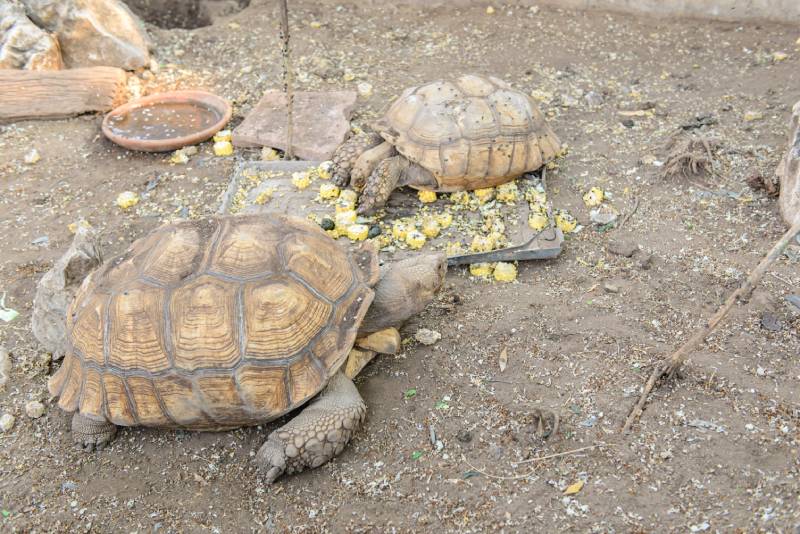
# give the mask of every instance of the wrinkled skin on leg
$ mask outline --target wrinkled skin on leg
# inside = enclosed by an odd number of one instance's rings
[[[382,160],[377,164],[368,179],[359,199],[358,213],[362,215],[369,215],[384,206],[392,192],[396,187],[409,186],[421,189],[436,190],[438,186],[438,182],[432,173],[419,165],[411,162],[402,155],[396,155]]]
[[[266,482],[272,484],[282,473],[291,474],[310,468],[318,467],[342,452],[349,441],[365,419],[366,407],[354,384],[341,371],[331,378],[323,392],[298,415],[282,427],[272,432],[257,454],[255,462],[264,474]]]
[[[350,183],[351,172],[358,158],[366,151],[383,143],[383,138],[379,135],[375,133],[362,133],[364,134],[354,135],[337,148],[332,157],[333,166],[332,169],[332,179],[334,183],[340,187],[346,186]]]
[[[395,147],[387,142],[385,142],[363,152],[357,159],[351,171],[350,186],[357,191],[362,191],[366,185],[367,181],[374,171],[377,166],[384,160],[397,154]]]
[[[357,211],[360,215],[369,215],[384,206],[392,192],[399,184],[403,171],[408,165],[408,160],[401,156],[395,156],[383,160],[376,166],[373,172],[367,180],[366,184],[359,198],[359,205]]]
[[[96,448],[99,450],[103,449],[115,436],[117,429],[115,425],[107,421],[100,421],[88,418],[76,412],[73,416],[72,421],[72,435],[76,444],[85,450],[90,452]]]

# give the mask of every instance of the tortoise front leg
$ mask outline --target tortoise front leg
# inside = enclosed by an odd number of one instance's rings
[[[341,187],[347,186],[350,180],[352,170],[358,158],[366,151],[381,144],[384,140],[381,136],[375,133],[365,133],[363,134],[355,135],[340,145],[335,151],[332,157],[332,179],[335,184]]]
[[[366,414],[366,407],[353,382],[342,373],[339,372],[331,378],[323,392],[298,415],[282,427],[272,432],[260,449],[255,460],[258,466],[265,474],[266,483],[272,484],[282,473],[291,474],[296,473],[308,468],[318,467],[340,453],[363,422]]]
[[[72,422],[72,435],[76,444],[86,451],[91,452],[96,448],[100,450],[114,438],[116,433],[117,427],[113,424],[105,420],[100,421],[87,417],[77,412],[73,415]]]

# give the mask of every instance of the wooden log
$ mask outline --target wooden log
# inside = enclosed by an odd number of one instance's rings
[[[125,102],[127,95],[127,73],[121,69],[110,67],[92,67],[53,71],[0,70],[0,123],[28,119],[52,119],[69,117],[88,112],[106,112]]]

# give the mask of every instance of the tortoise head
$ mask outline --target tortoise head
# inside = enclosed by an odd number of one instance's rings
[[[416,255],[393,264],[384,274],[375,289],[375,297],[361,326],[363,332],[375,332],[388,327],[401,325],[412,316],[420,312],[433,300],[435,295],[443,286],[447,268],[447,260],[445,254],[432,254],[428,255]]]

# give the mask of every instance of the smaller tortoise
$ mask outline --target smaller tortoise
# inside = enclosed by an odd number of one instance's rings
[[[553,160],[560,149],[560,141],[548,125],[532,98],[497,78],[474,75],[464,75],[453,81],[438,81],[405,90],[373,127],[376,132],[354,136],[339,147],[333,155],[333,179],[340,187],[349,184],[362,193],[359,203],[359,213],[368,214],[383,206],[395,187],[408,186],[419,189],[446,192],[491,187],[508,182]]]
[[[447,263],[442,255],[417,256],[397,263],[381,274],[376,250],[368,246],[349,254],[317,226],[303,219],[263,215],[230,217],[166,225],[132,244],[128,251],[92,272],[83,282],[67,312],[67,356],[47,386],[62,409],[72,413],[73,439],[84,448],[102,447],[115,436],[117,426],[146,426],[216,431],[269,422],[313,400],[301,413],[271,434],[255,458],[270,483],[282,474],[319,466],[341,452],[365,417],[365,406],[351,380],[377,352],[394,353],[401,339],[395,327],[424,308],[443,284]]]

